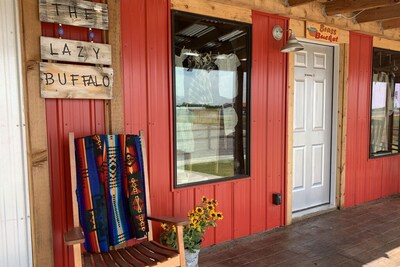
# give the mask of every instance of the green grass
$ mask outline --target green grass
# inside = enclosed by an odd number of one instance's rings
[[[192,171],[202,173],[204,173],[217,176],[227,177],[234,176],[234,164],[233,160],[221,160],[217,163],[219,163],[218,168],[218,173],[216,167],[217,162],[216,161],[212,162],[200,163],[192,164]],[[190,170],[190,165],[188,164],[186,165],[185,166],[185,170]]]

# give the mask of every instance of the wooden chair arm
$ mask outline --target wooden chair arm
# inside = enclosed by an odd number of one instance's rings
[[[66,245],[73,245],[83,243],[85,242],[85,239],[81,228],[79,227],[74,227],[66,232],[65,234],[64,232],[64,241]]]
[[[165,223],[172,224],[178,226],[183,226],[188,225],[190,224],[190,220],[186,218],[181,218],[165,216],[148,216],[147,218],[150,220]]]

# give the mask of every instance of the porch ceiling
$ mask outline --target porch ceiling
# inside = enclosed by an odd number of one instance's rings
[[[232,6],[284,16],[292,19],[309,21],[329,25],[344,30],[353,31],[384,38],[391,40],[400,41],[400,0],[208,0],[207,2],[211,9],[213,8],[212,3],[215,2]],[[187,5],[187,0],[171,0],[172,3],[179,3],[182,5]],[[201,0],[191,0],[195,2]]]
[[[313,2],[319,2],[322,8],[320,12],[329,17],[339,16],[344,18],[351,19],[354,24],[358,24],[370,22],[377,22],[383,30],[400,28],[400,0],[328,0],[330,1],[322,0],[286,0],[286,6],[292,7],[302,5]]]

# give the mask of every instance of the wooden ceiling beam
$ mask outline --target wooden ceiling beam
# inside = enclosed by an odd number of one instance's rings
[[[400,18],[396,18],[398,19],[394,19],[383,21],[382,22],[382,29],[385,30],[391,29],[400,28]]]
[[[381,21],[388,20],[398,18],[400,18],[400,4],[395,5],[366,10],[359,14],[354,20],[358,23],[362,23],[383,20]]]
[[[344,0],[336,0],[334,1],[327,2],[323,5],[325,5],[325,12],[327,16],[331,16],[339,14],[347,13],[352,12],[359,10],[376,8],[380,7],[389,6],[400,2],[400,0]]]
[[[286,0],[285,2],[286,6],[290,6],[291,7],[301,5],[315,1],[316,0]]]

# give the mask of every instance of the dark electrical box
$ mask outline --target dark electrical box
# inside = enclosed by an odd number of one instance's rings
[[[281,205],[282,203],[282,195],[279,193],[273,193],[273,204],[277,205]]]

